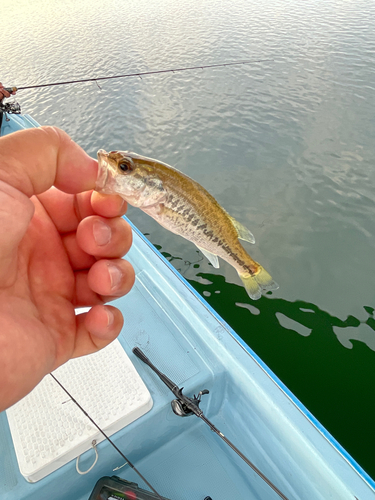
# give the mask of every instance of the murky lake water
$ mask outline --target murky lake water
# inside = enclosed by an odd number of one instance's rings
[[[375,478],[374,444],[375,326],[375,3],[371,0],[346,1],[226,0],[100,0],[17,0],[3,10],[0,38],[0,80],[7,84],[24,85],[239,60],[265,60],[248,65],[100,82],[101,91],[95,83],[18,92],[21,107],[41,123],[61,126],[93,156],[98,149],[129,149],[176,166],[206,187],[229,213],[253,231],[257,244],[246,248],[272,275],[281,288],[256,302],[249,300],[234,270],[223,261],[216,271],[191,244],[163,229],[137,209],[129,209],[129,217],[192,283],[350,453]]]

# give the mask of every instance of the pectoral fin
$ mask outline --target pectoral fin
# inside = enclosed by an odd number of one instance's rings
[[[237,232],[239,240],[240,239],[249,242],[253,244],[255,243],[255,239],[253,235],[249,229],[248,229],[232,217],[228,215],[231,221]]]
[[[219,268],[219,262],[218,257],[217,255],[202,248],[197,245],[196,245],[199,250],[203,253],[206,258],[207,258],[214,268]]]

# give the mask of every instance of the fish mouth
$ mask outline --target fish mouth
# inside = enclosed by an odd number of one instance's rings
[[[98,162],[98,174],[96,182],[95,189],[96,191],[101,192],[103,191],[107,181],[108,175],[108,166],[107,162],[108,154],[105,150],[101,149],[97,152]]]

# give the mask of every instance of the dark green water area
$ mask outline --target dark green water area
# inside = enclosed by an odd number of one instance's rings
[[[371,395],[372,389],[375,385],[374,352],[360,341],[352,340],[353,347],[350,351],[339,343],[333,328],[357,327],[362,323],[366,324],[375,331],[374,307],[364,306],[364,319],[359,319],[349,315],[345,318],[337,318],[311,303],[300,301],[291,302],[283,299],[263,297],[251,308],[236,306],[236,302],[246,304],[247,298],[240,286],[223,282],[223,277],[204,274],[205,279],[212,281],[211,285],[203,285],[192,280],[190,282],[199,293],[212,292],[218,286],[231,298],[229,302],[220,294],[211,293],[206,299],[213,308],[220,313],[227,322],[305,405],[313,414],[336,438],[357,461],[374,477],[375,469],[372,440],[368,438],[368,430],[372,429],[375,419],[375,402]],[[310,330],[308,337],[296,334],[295,330],[281,325],[277,318],[277,314],[281,314]],[[361,442],[361,451],[357,449]]]
[[[279,298],[273,298],[271,292],[257,301],[251,301],[242,286],[226,282],[224,277],[216,274],[196,272],[197,279],[187,280],[240,336],[352,456],[371,476],[375,478],[372,432],[375,416],[375,402],[372,395],[375,384],[375,352],[362,342],[354,339],[350,340],[351,348],[344,347],[338,340],[336,331],[357,328],[364,324],[375,332],[375,308],[369,305],[363,305],[363,315],[359,318],[349,315],[339,318],[311,303],[303,301],[290,301]],[[180,261],[197,271],[201,265],[189,263],[162,250],[160,245],[155,245],[173,265]]]

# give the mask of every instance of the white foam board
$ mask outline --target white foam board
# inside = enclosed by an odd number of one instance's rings
[[[21,474],[30,482],[36,482],[77,457],[92,447],[92,441],[100,442],[105,438],[56,382],[48,374],[30,394],[7,410],[7,416]],[[53,372],[56,377],[65,387],[90,416],[107,434],[111,435],[140,417],[152,408],[153,402],[149,392],[118,340],[95,354],[71,360]]]

